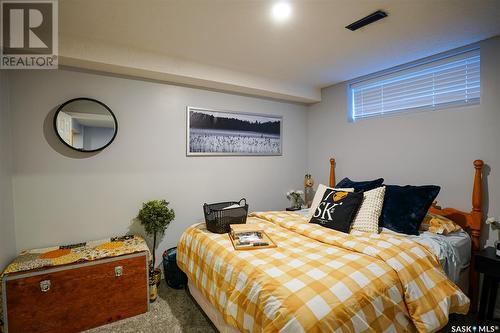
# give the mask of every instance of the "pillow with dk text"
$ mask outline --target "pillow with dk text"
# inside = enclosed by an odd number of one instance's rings
[[[312,216],[310,223],[314,223],[332,229],[346,233],[348,233],[352,222],[363,200],[363,193],[340,191],[333,189],[326,189],[322,199]]]

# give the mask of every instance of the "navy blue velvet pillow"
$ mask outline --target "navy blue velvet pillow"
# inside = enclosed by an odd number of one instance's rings
[[[419,228],[427,212],[440,190],[440,187],[435,185],[417,186],[405,185],[407,186],[386,185],[384,201],[382,212],[379,222],[379,226],[387,228],[396,232],[412,235],[419,235]]]
[[[354,192],[368,191],[379,187],[383,185],[384,179],[382,178],[377,179],[369,181],[353,181],[348,178],[344,178],[339,182],[335,185],[335,188],[354,188]]]

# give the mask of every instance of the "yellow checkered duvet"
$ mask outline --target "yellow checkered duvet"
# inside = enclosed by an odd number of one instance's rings
[[[177,261],[180,267],[203,294],[222,314],[226,322],[244,332],[406,332],[410,331],[435,332],[447,323],[449,313],[467,313],[469,305],[469,299],[447,278],[434,255],[423,246],[405,238],[387,234],[371,234],[358,232],[347,234],[309,223],[303,216],[290,212],[264,212],[251,214],[247,221],[264,229],[277,244],[277,248],[242,251],[234,250],[227,234],[214,234],[206,231],[204,223],[192,226],[184,232],[178,246]]]

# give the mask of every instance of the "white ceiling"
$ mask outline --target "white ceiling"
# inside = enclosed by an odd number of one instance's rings
[[[275,85],[308,87],[316,89],[494,36],[500,35],[500,0],[356,0],[300,0],[290,1],[293,7],[292,16],[288,22],[278,24],[271,19],[270,10],[275,1],[260,0],[61,0],[59,5],[61,49],[64,56],[64,42],[85,45],[77,50],[83,58],[90,45],[114,45],[130,52],[145,52],[183,63],[202,65],[273,81]],[[348,24],[378,9],[384,10],[390,15],[386,18],[354,32],[343,28]],[[73,53],[79,47],[71,46]]]

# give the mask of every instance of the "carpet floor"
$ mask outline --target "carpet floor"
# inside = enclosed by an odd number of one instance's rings
[[[179,333],[183,332],[190,333],[216,333],[218,332],[195,302],[185,290],[176,290],[171,288],[162,280],[159,290],[158,300],[150,305],[150,311],[147,313],[89,330],[85,333],[145,333],[158,332]],[[440,331],[439,333],[452,332],[452,326],[476,325],[476,315],[452,315],[447,326]],[[498,325],[498,321],[490,324]]]

